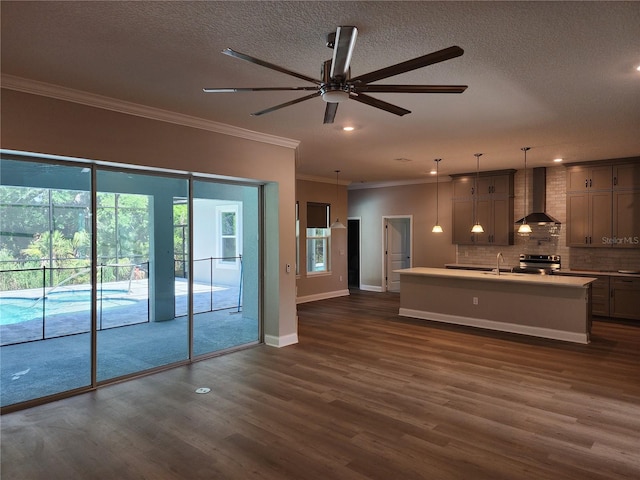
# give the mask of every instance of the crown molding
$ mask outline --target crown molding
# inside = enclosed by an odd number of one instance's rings
[[[134,103],[38,81],[6,74],[1,74],[1,88],[77,103],[84,105],[136,116],[199,129],[283,147],[295,149],[299,146],[300,142],[292,139],[262,133],[200,118]]]
[[[357,190],[366,189],[383,188],[421,184],[427,184],[436,183],[435,177],[430,178],[410,180],[389,181],[383,182],[374,182],[352,183],[349,186],[348,190]],[[451,181],[451,177],[447,175],[441,175],[439,179],[440,183],[446,183]]]
[[[330,178],[305,174],[301,174],[297,173],[296,176],[296,180],[301,180],[322,183],[336,184],[336,178]],[[339,180],[338,183],[340,185],[350,185],[352,181],[346,180]]]

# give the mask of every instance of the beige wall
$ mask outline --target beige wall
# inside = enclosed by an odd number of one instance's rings
[[[441,181],[439,185],[439,222],[445,232],[435,235],[431,230],[436,220],[436,183],[428,183],[377,188],[355,189],[349,191],[348,217],[361,217],[361,257],[361,279],[363,288],[382,287],[383,279],[383,238],[382,219],[386,216],[413,216],[413,229],[412,233],[413,253],[412,266],[442,267],[447,263],[455,263],[455,246],[451,242],[451,183]]]
[[[265,184],[266,217],[265,306],[265,339],[269,344],[284,345],[297,342],[297,322],[295,296],[295,272],[286,273],[285,264],[295,265],[295,149],[212,132],[204,130],[26,93],[2,89],[1,134],[1,148],[6,149],[74,157],[85,159],[224,176],[258,181]]]
[[[306,180],[297,180],[296,197],[300,207],[299,213],[300,217],[300,257],[299,274],[297,280],[297,293],[298,301],[302,302],[344,295],[348,295],[347,258],[347,229],[331,229],[331,244],[330,255],[331,271],[326,274],[317,274],[307,275],[306,268],[306,249],[305,232],[307,223],[306,202],[331,203],[331,222],[335,221],[337,216],[346,227],[347,223],[347,191],[346,186],[334,183],[318,182]]]

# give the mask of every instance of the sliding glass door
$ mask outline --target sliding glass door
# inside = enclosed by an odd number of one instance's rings
[[[261,187],[257,185],[231,184],[189,176],[159,173],[152,174],[60,160],[29,159],[3,153],[0,192],[0,402],[2,408],[47,397],[56,398],[68,392],[80,392],[120,379],[205,357],[261,341]]]
[[[181,296],[184,301],[188,295],[188,282],[184,275],[176,278],[176,238],[173,224],[183,222],[184,218],[175,219],[179,210],[184,217],[187,213],[186,208],[176,209],[177,204],[186,207],[188,196],[188,179],[99,169],[96,176],[98,276],[99,299],[106,297],[101,292],[119,292],[130,301],[127,305],[109,310],[98,309],[99,330],[97,337],[97,381],[101,382],[189,359],[187,317],[176,315],[176,299]]]
[[[259,325],[260,208],[259,201],[259,188],[255,186],[232,185],[196,180],[193,185],[193,307],[194,328],[193,355],[204,355],[258,341],[260,336]]]
[[[18,161],[2,158],[0,162],[1,177],[0,194],[1,235],[0,240],[0,391],[2,406],[26,401],[84,387],[91,386],[91,269],[91,169],[82,167],[47,163]]]

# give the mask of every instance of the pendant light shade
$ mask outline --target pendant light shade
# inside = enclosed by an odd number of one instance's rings
[[[439,162],[443,159],[435,159],[436,165],[436,222],[432,229],[432,233],[443,233],[443,230],[439,223]]]
[[[530,147],[522,147],[521,149],[524,153],[524,216],[522,222],[519,226],[518,231],[519,234],[527,234],[532,233],[532,229],[526,220],[527,212],[527,151],[530,150]]]
[[[345,225],[340,222],[338,217],[336,217],[336,219],[330,226],[331,229],[346,229]],[[338,196],[339,191],[338,174],[339,176],[340,170],[335,170],[336,176],[336,205],[337,205],[339,194]]]
[[[477,165],[477,170],[476,185],[474,193],[474,212],[475,222],[471,230],[472,233],[484,233],[484,230],[482,226],[479,222],[478,215],[477,211],[478,211],[477,204],[479,181],[479,159],[482,153],[477,153],[473,155],[476,157]]]

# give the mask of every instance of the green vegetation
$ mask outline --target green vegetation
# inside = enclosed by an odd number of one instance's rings
[[[39,288],[43,286],[54,286],[64,282],[72,284],[90,283],[91,247],[91,213],[89,192],[4,186],[0,188],[0,210],[1,214],[0,235],[0,290]],[[128,194],[97,193],[97,254],[99,266],[99,281],[125,280],[130,278],[133,265],[148,262],[149,248],[149,199],[146,195]],[[176,224],[187,224],[187,205],[176,205]],[[180,251],[183,239],[176,228],[176,251]]]

